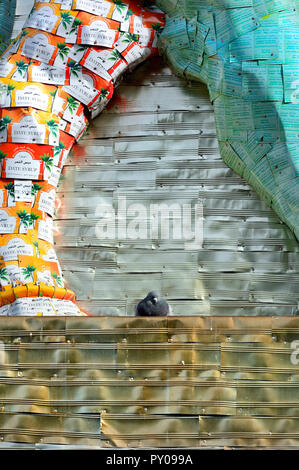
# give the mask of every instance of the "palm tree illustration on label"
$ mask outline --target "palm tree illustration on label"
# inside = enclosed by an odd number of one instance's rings
[[[26,268],[22,268],[22,273],[24,277],[25,283],[30,282],[34,282],[33,274],[36,270],[37,268],[33,266],[28,265]]]
[[[7,116],[4,116],[0,121],[0,142],[7,142],[8,140],[8,126],[12,121],[13,119]]]
[[[31,193],[33,198],[32,205],[33,207],[35,204],[35,203],[38,192],[39,191],[43,188],[40,184],[35,182],[35,183],[32,184],[32,191]],[[50,156],[49,158],[51,158]]]
[[[48,139],[49,145],[56,145],[58,140],[59,134],[59,124],[52,119],[48,121],[46,121],[46,122],[49,132],[49,141]]]
[[[9,182],[5,184],[4,187],[7,191],[7,207],[10,207],[15,206],[15,193],[14,184],[13,182]]]
[[[49,180],[51,176],[52,172],[53,164],[54,164],[53,159],[49,154],[46,154],[41,157],[41,159],[44,164],[44,178],[45,180]]]
[[[0,271],[0,279],[1,285],[3,285],[3,281],[4,281],[5,285],[9,284],[10,280],[9,275],[7,268],[1,268]]]
[[[53,274],[52,272],[52,277],[54,278],[56,282],[59,287],[63,287],[64,285],[62,277],[55,272]]]
[[[40,256],[39,244],[38,241],[34,241],[33,244],[34,248],[35,246],[36,252],[36,258],[39,258]]]
[[[30,214],[24,210],[21,211],[16,213],[19,218],[19,233],[22,233],[27,234],[29,225],[30,225]]]

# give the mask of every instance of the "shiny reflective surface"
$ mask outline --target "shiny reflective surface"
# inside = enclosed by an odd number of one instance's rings
[[[214,124],[213,111],[205,86],[193,83],[187,86],[157,59],[142,66],[119,87],[112,105],[91,126],[86,137],[75,148],[60,188],[60,208],[57,212],[56,229],[57,251],[67,279],[77,294],[80,306],[94,315],[134,315],[134,304],[152,289],[159,290],[169,301],[175,315],[294,315],[298,310],[298,244],[290,230],[269,210],[248,185],[225,165],[219,154]],[[161,236],[134,240],[100,239],[96,231],[101,203],[111,204],[117,213],[119,197],[126,197],[127,207],[141,203],[148,213],[151,203],[188,204],[194,207],[200,200],[203,204],[204,219],[203,223],[204,237],[203,250],[185,250],[185,240],[162,240]],[[145,216],[141,221],[148,222]]]
[[[0,318],[1,344],[0,387],[0,435],[2,447],[12,442],[37,446],[58,445],[94,447],[234,447],[291,447],[299,445],[299,410],[298,391],[299,365],[292,360],[294,349],[293,341],[299,339],[299,318],[281,317],[212,317],[128,318],[124,317],[80,318],[25,318]]]

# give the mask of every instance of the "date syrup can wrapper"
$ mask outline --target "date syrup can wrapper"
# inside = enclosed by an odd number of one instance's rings
[[[0,144],[0,151],[6,155],[3,160],[2,171],[2,178],[15,178],[33,180],[43,180],[44,174],[44,160],[46,155],[53,159],[53,148],[50,146],[42,146],[30,144],[20,145],[10,144]]]
[[[4,105],[4,107],[32,107],[47,112],[51,112],[53,100],[53,96],[56,92],[56,87],[53,86],[36,83],[18,82],[13,80],[9,80],[8,85],[9,89],[7,93],[7,98],[9,98],[9,102]],[[0,86],[4,81],[6,79],[0,79]]]
[[[3,245],[0,246],[0,256],[5,262],[12,261],[17,261],[20,254],[21,255],[34,256],[35,252],[35,248],[32,243],[31,238],[26,235],[22,235],[8,234],[1,238]]]
[[[108,94],[113,93],[113,88],[111,84],[94,73],[82,67],[82,70],[70,76],[70,86],[64,86],[62,89],[85,105],[89,107],[99,98],[101,94],[103,89],[108,90]]]
[[[111,1],[105,0],[73,0],[72,5],[72,9],[79,10],[90,13],[94,15],[109,18],[112,16],[115,8],[115,4]]]
[[[59,25],[61,21],[60,11],[60,7],[58,5],[40,2],[35,4],[33,11],[32,10],[25,23],[24,28],[33,28],[55,34]]]
[[[52,145],[56,145],[59,141],[59,117],[53,114],[42,111],[36,110],[33,108],[30,107],[26,108],[8,108],[2,109],[2,130],[0,133],[0,142],[25,143],[30,143]]]
[[[65,64],[67,60],[67,56],[70,50],[71,45],[66,44],[64,38],[35,29],[28,28],[27,30],[28,34],[22,39],[20,46],[21,54],[26,57],[38,60],[43,63],[53,65],[56,58],[60,58],[60,63],[61,66]],[[58,66],[60,64],[57,63],[54,65]]]

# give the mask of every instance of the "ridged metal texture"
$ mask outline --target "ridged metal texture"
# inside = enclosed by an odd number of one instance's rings
[[[249,446],[292,447],[299,445],[299,366],[292,364],[293,341],[299,339],[299,319],[278,317],[236,318],[178,317],[145,319],[133,318],[24,318],[0,318],[1,344],[0,385],[0,438],[4,447],[10,442],[34,445],[69,445],[99,447],[198,447]]]
[[[241,447],[293,448],[299,445],[298,367],[291,364],[292,341],[299,339],[298,300],[298,244],[290,230],[263,204],[245,182],[226,167],[219,155],[212,108],[205,87],[199,84],[188,84],[175,77],[166,66],[156,61],[144,65],[120,87],[112,107],[94,122],[89,134],[77,149],[66,171],[60,197],[62,205],[57,217],[57,246],[66,277],[77,292],[81,305],[95,315],[133,315],[133,304],[150,288],[158,286],[169,299],[176,316],[166,319],[106,318],[0,318],[1,341],[5,344],[1,363],[0,448],[29,449],[186,446],[198,448]],[[119,191],[124,191],[130,201],[151,200],[170,190],[174,200],[192,202],[204,199],[205,222],[204,250],[188,254],[180,243],[170,246],[159,240],[142,240],[138,242],[103,242],[95,236],[96,210],[100,198],[116,199]],[[141,174],[125,174],[125,167],[134,162],[141,168]],[[209,315],[230,315],[218,319]]]
[[[295,315],[298,311],[298,273],[299,267],[298,244],[293,234],[259,198],[250,187],[221,161],[218,148],[212,107],[204,85],[192,83],[187,86],[184,81],[176,78],[166,66],[152,60],[139,69],[118,88],[112,106],[93,123],[87,136],[75,147],[59,191],[61,207],[57,213],[56,232],[57,251],[66,278],[76,293],[80,306],[94,315],[134,315],[134,304],[151,289],[158,289],[169,300],[175,315]],[[98,208],[102,202],[111,203],[117,213],[119,196],[126,196],[127,206],[141,202],[148,210],[151,203],[185,203],[194,206],[199,201],[203,201],[204,219],[204,242],[202,250],[185,250],[185,240],[164,241],[161,237],[136,240],[102,239],[97,238]]]
[[[299,267],[298,244],[293,234],[259,198],[253,190],[221,160],[217,141],[213,110],[206,87],[200,83],[189,83],[176,77],[161,59],[149,61],[128,77],[118,89],[109,109],[93,122],[86,137],[74,149],[74,154],[65,170],[59,191],[61,207],[57,212],[56,229],[56,249],[69,286],[76,291],[80,306],[93,315],[134,315],[134,304],[151,289],[157,288],[168,298],[176,315],[296,315],[298,311],[298,279]],[[194,206],[200,200],[204,204],[204,244],[202,250],[185,250],[185,240],[164,241],[161,237],[136,240],[102,240],[97,237],[96,226],[99,219],[99,207],[103,202],[112,204],[117,212],[119,196],[126,196],[128,206],[140,202],[147,208],[153,203],[185,203]],[[30,1],[17,4],[16,34],[34,2]]]

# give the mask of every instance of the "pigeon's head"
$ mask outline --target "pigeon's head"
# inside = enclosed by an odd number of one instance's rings
[[[160,297],[159,293],[156,291],[150,291],[147,296],[146,299],[148,300],[155,305],[158,301]]]

